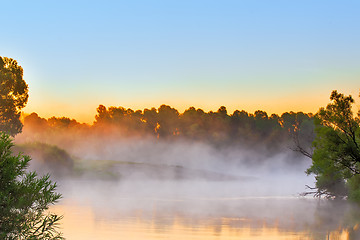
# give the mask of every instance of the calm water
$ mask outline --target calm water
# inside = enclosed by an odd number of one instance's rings
[[[155,198],[122,198],[107,200],[111,196],[102,196],[102,200],[90,201],[83,199],[64,199],[61,203],[53,207],[52,211],[64,215],[61,227],[62,231],[67,239],[109,239],[145,240],[174,239],[252,239],[334,239],[360,239],[357,231],[359,218],[358,210],[342,202],[334,203],[323,200],[303,199],[293,197],[209,198],[179,198],[175,199]]]
[[[174,180],[164,179],[155,179],[139,175],[144,171],[138,171],[136,177],[122,178],[116,181],[96,180],[91,178],[59,180],[60,191],[63,195],[62,201],[51,209],[57,213],[64,215],[61,226],[64,235],[67,239],[83,240],[102,239],[111,240],[119,239],[123,240],[198,239],[214,240],[245,239],[253,240],[276,239],[296,240],[300,239],[329,240],[346,239],[359,240],[358,225],[360,221],[360,212],[358,208],[345,202],[337,202],[307,198],[300,198],[299,193],[305,191],[305,184],[313,185],[313,177],[306,177],[303,169],[291,171],[283,167],[270,167],[260,172],[258,168],[243,171],[239,175],[253,177],[222,181],[195,179]],[[234,169],[238,172],[243,169]]]

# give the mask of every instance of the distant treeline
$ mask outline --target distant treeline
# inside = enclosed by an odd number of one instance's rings
[[[264,147],[268,150],[278,151],[279,148],[290,147],[296,143],[306,147],[310,146],[314,136],[313,129],[313,115],[300,112],[286,112],[281,115],[273,114],[269,116],[266,112],[258,110],[252,114],[245,111],[236,110],[232,114],[228,114],[226,107],[222,106],[215,112],[212,111],[208,112],[191,107],[182,113],[175,109],[167,105],[161,105],[158,109],[154,108],[141,110],[126,109],[122,107],[111,107],[107,108],[101,104],[97,109],[97,113],[93,125],[82,124],[73,119],[65,117],[44,119],[33,113],[24,118],[24,132],[32,133],[39,135],[43,133],[57,134],[70,131],[75,135],[81,133],[82,136],[90,134],[94,135],[114,137],[152,137],[156,139],[169,141],[178,140],[188,140],[209,143],[217,147],[224,147],[241,145],[245,147],[253,147],[260,146]]]

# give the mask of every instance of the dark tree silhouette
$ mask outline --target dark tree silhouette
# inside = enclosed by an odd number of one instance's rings
[[[309,149],[313,138],[313,114],[287,112],[280,116],[273,114],[269,116],[265,111],[258,110],[253,114],[242,111],[236,110],[230,116],[225,106],[221,106],[216,112],[206,112],[201,109],[190,107],[182,113],[168,105],[161,105],[158,109],[154,108],[141,110],[134,110],[122,107],[107,107],[100,105],[97,109],[94,125],[90,126],[65,117],[44,119],[34,113],[26,117],[24,131],[37,141],[44,138],[48,142],[56,145],[65,141],[68,134],[71,141],[92,136],[110,138],[144,137],[157,138],[161,140],[187,140],[201,142],[220,148],[225,148],[229,147],[255,149],[260,148],[269,155],[276,154],[280,151],[285,151],[292,147],[291,144],[295,136],[305,149]],[[61,135],[62,141],[55,142],[52,138]],[[303,136],[311,136],[307,139]]]
[[[179,127],[179,112],[174,108],[169,107],[171,106],[165,105],[161,105],[158,110],[158,119],[159,127],[157,131],[158,132],[160,137],[162,137],[166,138],[170,136],[178,135]]]
[[[13,59],[5,57],[0,57],[0,130],[14,136],[16,134],[22,131],[22,124],[20,120],[20,111],[26,104],[28,100],[28,86],[23,79],[23,71],[22,67],[18,65],[17,61]]]

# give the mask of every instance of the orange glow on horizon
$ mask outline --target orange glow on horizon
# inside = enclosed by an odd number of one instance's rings
[[[176,109],[181,113],[190,107],[200,108],[206,112],[212,111],[216,112],[221,106],[226,106],[229,116],[236,110],[243,110],[249,113],[253,113],[258,110],[266,111],[269,116],[274,113],[280,115],[285,112],[293,112],[316,113],[320,107],[324,107],[330,102],[329,97],[332,90],[316,93],[310,92],[309,94],[299,93],[293,95],[289,93],[275,98],[268,98],[265,96],[259,96],[255,101],[252,99],[224,99],[215,104],[214,103],[216,100],[209,98],[199,99],[192,104],[191,100],[185,101],[180,99],[162,100],[140,101],[141,99],[135,102],[126,102],[122,103],[114,99],[105,101],[93,101],[68,103],[53,101],[42,101],[37,103],[30,100],[28,104],[22,111],[28,114],[35,112],[41,117],[45,118],[58,117],[66,117],[77,120],[78,122],[91,124],[95,121],[96,109],[101,103],[107,107],[113,106],[117,107],[121,106],[127,109],[138,110],[150,109],[153,107],[157,108],[164,104],[168,105]],[[359,109],[360,101],[357,90],[349,91],[341,89],[338,91],[348,95],[352,95],[355,100],[355,104],[353,109],[356,113]]]
[[[311,106],[311,104],[309,103],[301,105],[302,104],[292,105],[295,107],[290,107],[283,104],[283,106],[279,104],[272,107],[267,105],[259,106],[251,106],[237,107],[234,105],[228,106],[224,104],[217,106],[219,107],[193,105],[181,106],[178,107],[174,105],[163,103],[172,107],[178,110],[180,114],[186,110],[193,106],[197,109],[201,109],[207,112],[211,111],[215,112],[222,106],[226,106],[229,116],[236,110],[243,110],[249,113],[253,114],[255,111],[260,110],[267,112],[269,116],[274,113],[280,115],[283,113],[293,111],[293,112],[316,113],[321,106],[326,106],[327,103],[318,107]],[[95,120],[96,110],[97,106],[92,109],[88,107],[80,109],[83,111],[77,111],[71,108],[43,108],[41,109],[37,108],[33,108],[29,106],[23,109],[23,114],[28,115],[33,112],[37,113],[40,117],[48,119],[54,116],[57,117],[66,117],[77,120],[78,122],[83,123],[92,124]],[[121,106],[126,108],[130,108],[135,111],[138,110],[151,109],[152,107],[133,107],[129,106],[119,105],[112,104],[105,107],[113,106],[117,107]],[[158,108],[161,104],[153,107]]]

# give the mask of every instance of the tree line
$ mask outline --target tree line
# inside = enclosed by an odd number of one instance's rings
[[[228,114],[226,107],[222,106],[215,112],[211,111],[207,112],[191,107],[180,114],[178,110],[167,105],[161,105],[158,109],[154,108],[141,110],[133,110],[129,108],[119,107],[107,107],[100,105],[97,109],[94,123],[92,125],[82,124],[73,119],[65,117],[54,117],[47,119],[39,117],[36,113],[32,113],[24,118],[24,131],[32,131],[38,134],[58,134],[62,132],[71,131],[75,134],[77,133],[88,134],[99,134],[111,136],[128,137],[151,137],[156,139],[169,141],[184,140],[197,141],[211,144],[216,147],[259,146],[266,147],[267,150],[276,152],[285,147],[289,147],[293,145],[294,139],[301,142],[302,146],[309,147],[314,137],[313,126],[313,115],[301,112],[286,112],[281,115],[273,114],[269,116],[265,111],[256,111],[252,114],[245,111],[236,110],[232,114]]]

